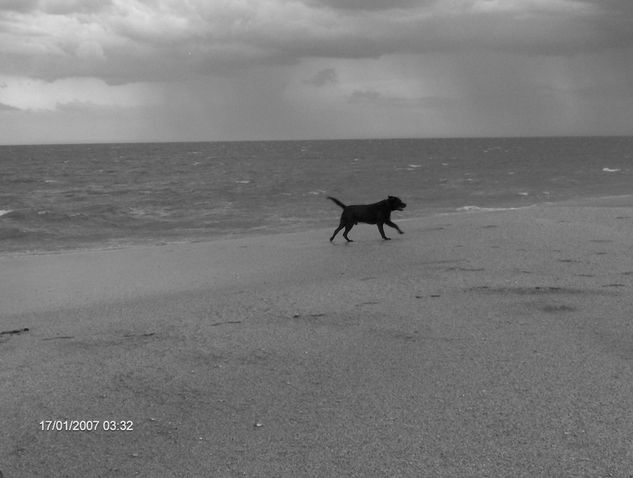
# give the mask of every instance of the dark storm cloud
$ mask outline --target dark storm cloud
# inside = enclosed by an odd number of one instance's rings
[[[335,69],[331,68],[326,68],[318,72],[310,79],[305,81],[305,83],[317,87],[321,87],[325,86],[329,84],[336,84],[338,80],[337,74]]]
[[[103,1],[55,0],[0,0],[0,63],[4,74],[19,74],[45,78],[94,75],[112,82],[131,80],[171,79],[200,74],[226,73],[256,64],[289,65],[307,58],[376,58],[392,54],[418,54],[472,50],[502,51],[532,55],[575,55],[603,49],[629,47],[633,39],[633,3],[620,0],[593,1],[581,0],[537,0],[521,1],[477,0],[445,1],[311,0],[302,2],[274,0],[223,2],[156,0]]]
[[[39,0],[0,0],[0,12],[4,11],[7,12],[27,12],[35,8],[39,2]]]
[[[1,116],[0,141],[10,141],[17,132],[30,141],[38,134],[57,140],[47,126],[54,123],[70,137],[95,138],[94,118],[126,140],[137,138],[140,131],[152,138],[191,138],[214,134],[219,139],[334,137],[385,135],[540,134],[629,131],[633,99],[633,0],[91,0],[0,0],[0,87]]]
[[[439,97],[402,97],[386,95],[378,91],[372,90],[354,90],[347,98],[348,102],[354,104],[370,104],[380,106],[415,108],[419,107],[433,109],[435,108],[442,109],[453,107],[458,105],[459,101],[453,98]]]
[[[41,9],[44,13],[56,15],[88,14],[100,12],[110,7],[112,2],[108,0],[40,0],[39,5]]]
[[[304,3],[318,7],[323,6],[338,10],[362,11],[363,10],[372,11],[398,9],[406,9],[434,4],[438,0],[428,0],[424,1],[418,0],[393,0],[389,1],[381,0],[308,0]]]
[[[50,14],[61,15],[97,12],[107,7],[111,4],[111,0],[0,0],[0,13],[5,12],[36,13],[38,12]]]

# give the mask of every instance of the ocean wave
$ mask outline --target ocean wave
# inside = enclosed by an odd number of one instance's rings
[[[0,227],[0,240],[15,239],[21,239],[25,237],[26,233],[20,229],[16,227]]]
[[[4,211],[0,216],[3,220],[8,220],[14,223],[23,224],[53,224],[63,222],[78,222],[93,221],[102,219],[123,218],[126,216],[117,207],[110,205],[91,205],[78,210],[64,211],[66,212],[44,209],[31,209],[29,208]]]
[[[381,140],[296,142],[174,143],[3,148],[3,169],[0,175],[0,236],[13,238],[0,243],[0,254],[3,250],[72,247],[79,243],[101,243],[205,237],[262,227],[282,230],[335,220],[337,212],[323,198],[326,194],[345,194],[353,203],[369,203],[392,193],[410,203],[410,213],[471,214],[490,211],[514,211],[511,207],[592,195],[630,193],[629,169],[623,161],[633,148],[633,138],[604,139],[568,138],[556,139]],[[480,153],[500,146],[511,153]]]
[[[32,177],[19,176],[14,178],[9,178],[5,180],[8,184],[26,184],[37,183],[39,180]]]
[[[45,210],[22,209],[18,210],[12,210],[5,212],[2,216],[3,218],[22,223],[31,222],[53,222],[71,220],[70,216],[66,214]]]
[[[509,211],[521,209],[525,207],[483,207],[472,205],[468,205],[457,208],[456,211],[461,212],[488,212]]]
[[[128,209],[128,215],[135,218],[166,218],[172,216],[172,212],[170,208],[160,207],[132,207]]]

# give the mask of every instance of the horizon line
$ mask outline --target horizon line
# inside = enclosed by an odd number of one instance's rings
[[[80,141],[41,142],[5,143],[0,142],[0,147],[45,146],[76,146],[130,144],[176,144],[199,143],[244,143],[267,142],[302,142],[367,141],[417,140],[443,140],[506,139],[554,139],[577,138],[621,138],[632,137],[633,133],[629,134],[597,134],[535,135],[510,135],[492,136],[488,135],[458,136],[387,136],[383,137],[311,138],[287,139],[207,139],[185,140],[117,140],[95,141],[90,140]]]

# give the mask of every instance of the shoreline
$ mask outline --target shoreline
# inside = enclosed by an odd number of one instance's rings
[[[0,438],[0,471],[6,476],[551,476],[626,475],[632,463],[629,433],[633,426],[633,371],[631,361],[633,264],[630,257],[633,210],[631,195],[586,203],[542,204],[520,210],[467,212],[394,220],[404,223],[402,237],[389,230],[392,241],[382,241],[375,226],[359,225],[349,235],[357,242],[327,241],[332,228],[196,242],[47,254],[0,255],[1,331],[30,330],[0,337],[0,418],[6,430]],[[132,420],[134,432],[55,432],[39,430],[40,420]]]
[[[251,237],[273,236],[286,234],[321,231],[335,226],[337,217],[334,213],[331,226],[319,225],[313,225],[305,229],[298,225],[279,230],[266,230],[262,227],[240,232],[229,232],[189,237],[173,238],[137,239],[127,242],[123,240],[119,243],[108,245],[98,242],[92,243],[87,241],[84,245],[42,249],[0,251],[0,258],[13,256],[28,255],[69,254],[82,252],[119,250],[134,248],[157,247],[184,244],[202,243]],[[427,218],[447,216],[458,214],[467,214],[512,211],[538,207],[572,206],[603,207],[633,207],[633,194],[612,195],[584,197],[580,196],[575,198],[556,201],[544,201],[520,206],[492,207],[473,205],[466,205],[454,208],[445,208],[412,216],[397,216],[394,220],[400,222],[415,222]]]

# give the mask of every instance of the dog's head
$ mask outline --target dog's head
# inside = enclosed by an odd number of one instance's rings
[[[406,204],[397,197],[393,196],[388,196],[387,203],[388,201],[389,206],[392,211],[396,210],[401,211],[406,207]]]

